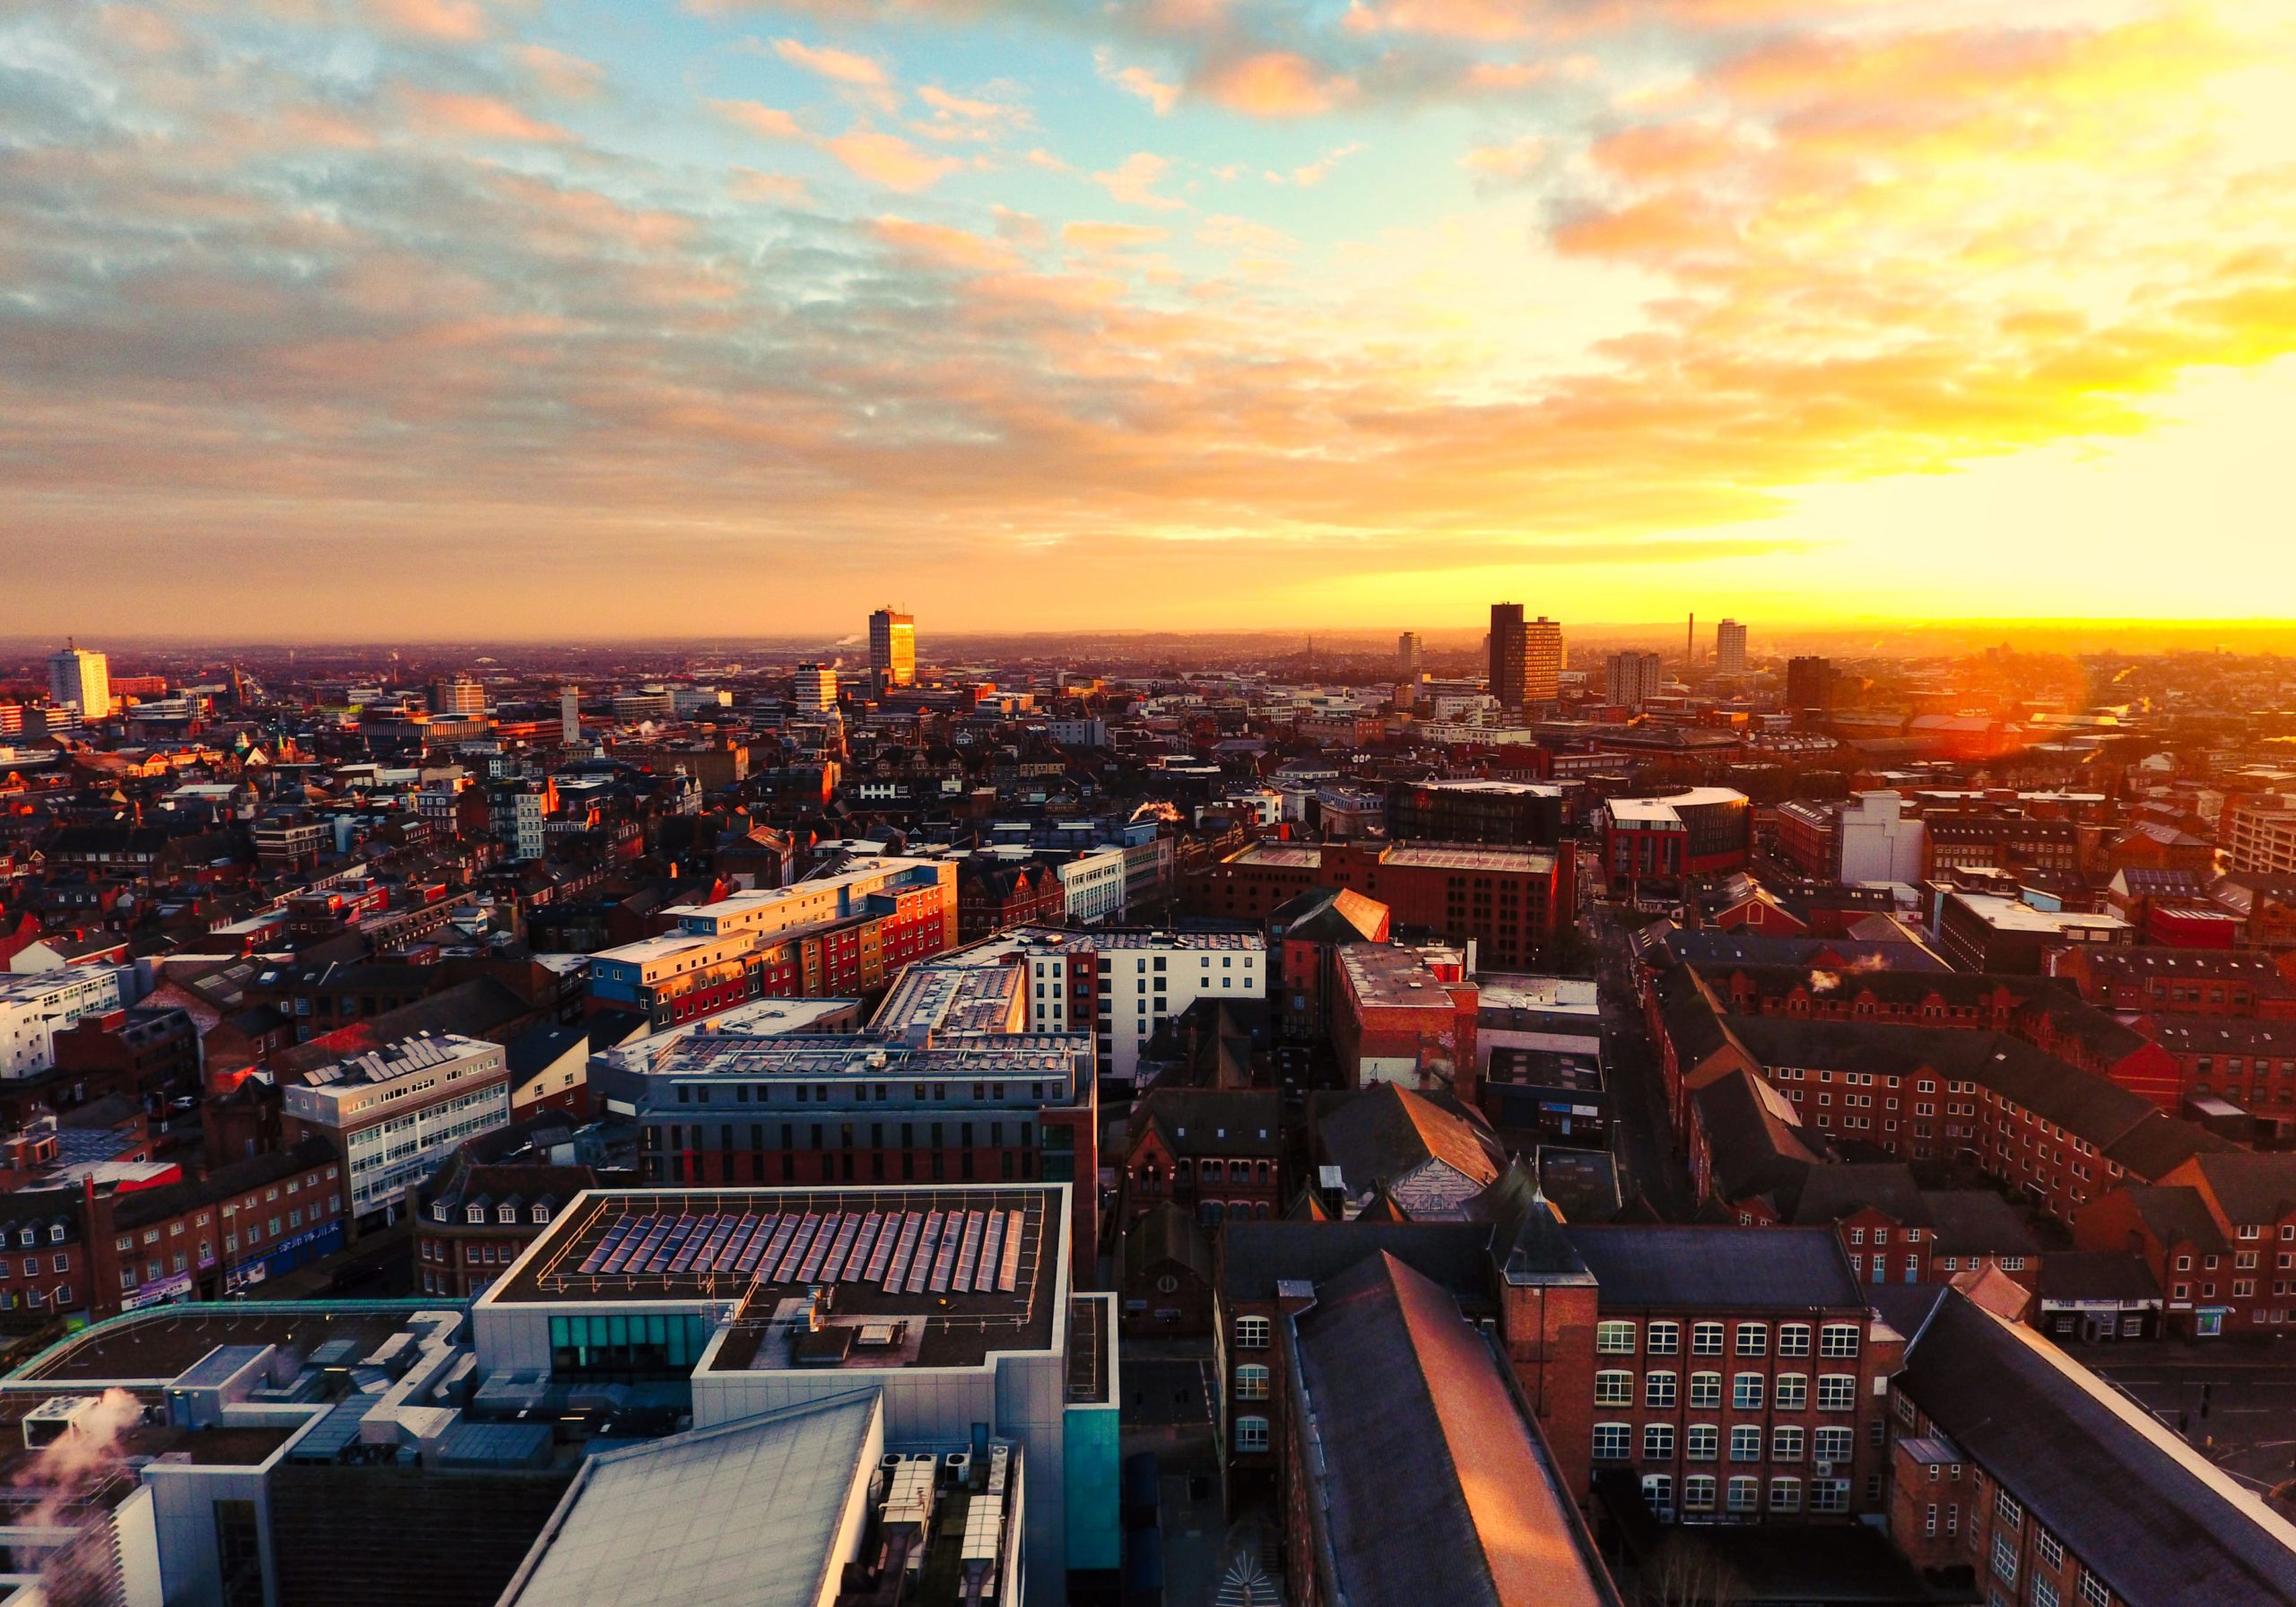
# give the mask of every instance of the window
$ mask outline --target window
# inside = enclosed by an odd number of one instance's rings
[[[1642,1477],[1641,1486],[1644,1500],[1653,1510],[1664,1514],[1670,1512],[1673,1500],[1673,1480],[1671,1475],[1665,1473],[1647,1473]]]
[[[1632,1354],[1635,1350],[1635,1325],[1630,1321],[1602,1321],[1596,1325],[1596,1351],[1604,1354]]]
[[[1854,1357],[1858,1352],[1858,1327],[1853,1324],[1827,1324],[1822,1328],[1820,1337],[1820,1355],[1829,1358]]]
[[[1267,1418],[1257,1416],[1244,1416],[1238,1419],[1236,1424],[1236,1449],[1239,1452],[1264,1452],[1269,1447],[1269,1426]]]
[[[1692,1425],[1685,1432],[1685,1455],[1689,1461],[1709,1462],[1718,1459],[1719,1446],[1719,1430],[1715,1425]]]
[[[1808,1376],[1804,1373],[1779,1374],[1775,1380],[1775,1407],[1781,1411],[1796,1411],[1804,1409],[1807,1403]]]
[[[1736,1330],[1736,1354],[1746,1357],[1757,1357],[1766,1354],[1769,1336],[1767,1324],[1740,1324]]]
[[[1683,1481],[1683,1507],[1686,1511],[1712,1511],[1715,1506],[1717,1481],[1712,1475],[1689,1475]]]
[[[2015,1499],[2008,1495],[2005,1488],[1997,1488],[1996,1504],[1996,1517],[2003,1525],[2013,1532],[2022,1528],[2022,1508]]]
[[[1679,1346],[1680,1325],[1672,1321],[1652,1321],[1648,1325],[1646,1333],[1646,1351],[1652,1355],[1671,1355],[1677,1352]]]
[[[1692,1408],[1709,1409],[1718,1408],[1720,1402],[1720,1374],[1712,1372],[1700,1372],[1691,1375],[1689,1403]]]
[[[1595,1403],[1599,1406],[1629,1405],[1632,1403],[1633,1374],[1622,1370],[1599,1371],[1595,1377]]]
[[[1757,1425],[1737,1425],[1731,1428],[1730,1459],[1735,1462],[1756,1462],[1761,1459],[1761,1429]]]
[[[1715,1356],[1722,1355],[1724,1325],[1718,1322],[1703,1322],[1693,1325],[1692,1333],[1692,1351],[1694,1355]]]
[[[1656,1371],[1646,1376],[1645,1405],[1656,1408],[1674,1406],[1676,1399],[1676,1375],[1670,1371]]]
[[[1857,1379],[1851,1375],[1821,1375],[1819,1378],[1817,1403],[1821,1411],[1848,1411],[1854,1408]]]
[[[1593,1427],[1593,1455],[1596,1460],[1622,1461],[1630,1456],[1631,1426],[1623,1423],[1597,1423]]]
[[[2079,1587],[2079,1594],[2084,1607],[2109,1607],[2111,1593],[2104,1581],[2094,1571],[2084,1567],[2082,1572]]]
[[[1671,1460],[1674,1453],[1675,1431],[1673,1425],[1654,1423],[1644,1426],[1643,1433],[1642,1455],[1645,1460],[1658,1461]]]
[[[1818,1513],[1840,1513],[1848,1510],[1848,1481],[1845,1479],[1820,1479],[1811,1481],[1809,1510]]]
[[[1238,1367],[1235,1373],[1235,1392],[1238,1399],[1250,1401],[1266,1400],[1270,1391],[1270,1368],[1261,1364],[1244,1364]]]
[[[1801,1481],[1791,1477],[1780,1477],[1770,1480],[1770,1507],[1775,1513],[1792,1513],[1800,1511],[1802,1498]]]
[[[1807,1324],[1781,1324],[1778,1332],[1778,1353],[1781,1356],[1805,1356],[1809,1354],[1811,1329]]]
[[[1740,1411],[1760,1411],[1762,1405],[1764,1387],[1762,1374],[1747,1372],[1736,1374],[1733,1381],[1733,1407]]]
[[[2017,1575],[2017,1550],[2015,1542],[2009,1534],[1996,1533],[1990,1559],[1993,1574],[2005,1583],[2013,1585]]]
[[[1780,1425],[1775,1428],[1772,1434],[1772,1459],[1785,1463],[1798,1463],[1803,1459],[1805,1447],[1805,1430],[1797,1426]]]
[[[2052,1570],[2061,1567],[2064,1560],[2064,1551],[2062,1543],[2054,1534],[2044,1529],[2038,1533],[2036,1542],[2038,1551],[2043,1563]]]
[[[1755,1511],[1758,1505],[1759,1480],[1752,1476],[1738,1476],[1729,1479],[1726,1489],[1726,1510],[1744,1513]]]
[[[1847,1464],[1854,1454],[1852,1431],[1846,1428],[1819,1428],[1814,1432],[1813,1442],[1815,1459],[1821,1463]]]
[[[1246,1316],[1237,1317],[1235,1324],[1236,1343],[1239,1349],[1252,1350],[1267,1348],[1270,1342],[1271,1325],[1269,1319],[1264,1316]]]
[[[2059,1607],[2059,1596],[2056,1585],[2047,1577],[2037,1575],[2031,1580],[2030,1587],[2030,1601],[2032,1607]]]

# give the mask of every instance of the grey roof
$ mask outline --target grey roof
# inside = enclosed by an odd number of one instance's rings
[[[1895,970],[1947,971],[1951,969],[1943,960],[1920,943],[1906,942],[1869,942],[1804,936],[1781,936],[1741,931],[1677,930],[1664,939],[1665,946],[1683,965],[1703,967],[1721,965],[1779,965],[1807,969],[1813,962],[1828,956],[1841,964],[1880,964]]]
[[[2164,1247],[2181,1242],[2188,1243],[2204,1252],[2225,1250],[2226,1242],[2198,1189],[2187,1186],[2129,1185],[2125,1189],[2126,1197],[2149,1231]]]
[[[1443,1289],[1384,1253],[1318,1286],[1316,1304],[1292,1323],[1296,1427],[1313,1440],[1307,1464],[1322,1498],[1309,1502],[1326,1592],[1357,1607],[1603,1607],[1617,1599],[1578,1520],[1575,1506],[1498,1357]]]
[[[1912,1343],[1899,1384],[1935,1424],[1994,1476],[2122,1600],[2138,1607],[2206,1603],[2211,1607],[2286,1607],[2296,1601],[2296,1531],[2170,1436],[2100,1379],[2030,1332],[2005,1325],[1954,1290],[1945,1295]]]
[[[1758,1195],[1789,1195],[1798,1189],[1812,1168],[1827,1160],[1831,1149],[1823,1133],[1800,1126],[1781,1096],[1755,1074],[1740,1067],[1693,1094],[1694,1118],[1705,1132],[1709,1160],[1709,1177],[1715,1192],[1723,1201],[1738,1202]]]
[[[1900,1225],[1926,1226],[1930,1219],[1910,1168],[1900,1162],[1878,1161],[1841,1164],[1814,1168],[1806,1174],[1788,1220],[1796,1225],[1831,1225],[1862,1210],[1875,1209]]]
[[[1447,1165],[1480,1188],[1496,1180],[1503,1167],[1503,1154],[1483,1122],[1454,1099],[1437,1099],[1384,1081],[1360,1092],[1319,1097],[1317,1101],[1316,1141],[1319,1162],[1337,1165],[1351,1196],[1381,1182],[1393,1183],[1412,1176],[1433,1161]]]
[[[832,1543],[855,1483],[870,1473],[863,1463],[882,1407],[874,1387],[594,1456],[585,1466],[500,1600],[505,1607],[813,1607],[831,1581]]]
[[[2013,1205],[1998,1194],[1982,1188],[1922,1192],[1920,1198],[1933,1230],[1933,1249],[1943,1255],[2039,1255],[2043,1248],[2040,1240]]]
[[[1866,1302],[1848,1265],[1835,1232],[1830,1228],[1785,1228],[1579,1226],[1563,1231],[1597,1281],[1605,1307],[1692,1307],[1707,1309],[1863,1307]]]
[[[1489,1226],[1476,1222],[1269,1221],[1227,1222],[1220,1238],[1221,1284],[1227,1301],[1264,1302],[1276,1299],[1278,1281],[1326,1281],[1361,1262],[1385,1251],[1465,1300],[1487,1305]]]
[[[2274,1224],[2296,1212],[2296,1155],[2230,1150],[2197,1157],[2198,1171],[2225,1219],[2235,1224]]]
[[[2035,1290],[2041,1301],[2104,1299],[2160,1301],[2162,1292],[2150,1270],[2138,1256],[2123,1251],[2071,1251],[2048,1254],[2042,1258]]]

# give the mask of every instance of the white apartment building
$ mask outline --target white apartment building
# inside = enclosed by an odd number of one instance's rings
[[[2232,870],[2283,875],[2296,875],[2296,797],[2283,795],[2277,797],[2248,800],[2232,807],[2226,819],[2224,838]]]
[[[1842,807],[1836,815],[1841,881],[1846,883],[1892,882],[1913,884],[1926,873],[1926,826],[1921,821],[1904,817],[1902,798],[1893,791],[1859,793],[1854,802]]]
[[[1639,708],[1658,695],[1665,682],[1662,658],[1657,653],[1629,650],[1612,655],[1609,659],[1606,700],[1610,707]]]
[[[1087,1024],[1077,1017],[1090,1003],[1100,1076],[1136,1082],[1141,1051],[1159,1024],[1205,997],[1249,1002],[1265,999],[1267,976],[1266,942],[1260,934],[1130,929],[1053,934],[1031,929],[1020,934],[1027,948],[1030,974],[1030,1026],[1031,1031],[1083,1031]]]
[[[283,1109],[295,1138],[309,1131],[324,1134],[343,1151],[349,1167],[351,1210],[355,1220],[396,1205],[462,1142],[509,1124],[510,1076],[502,1046],[459,1036],[424,1033],[314,1071],[307,1082],[283,1089]]]
[[[794,703],[798,711],[805,715],[820,716],[838,709],[839,682],[837,671],[832,667],[817,663],[801,663],[796,666],[793,684]]]
[[[1718,626],[1715,668],[1718,675],[1725,677],[1744,676],[1747,670],[1747,628],[1742,623],[1726,618]]]
[[[126,1007],[136,997],[134,967],[67,966],[58,969],[23,974],[0,974],[0,1078],[15,1079],[37,1075],[54,1065],[54,1037],[83,1019]]]
[[[48,661],[51,701],[77,708],[85,720],[100,720],[109,715],[111,704],[107,656],[104,653],[69,647],[50,656]]]
[[[1064,914],[1072,921],[1092,924],[1120,919],[1125,912],[1127,881],[1126,856],[1120,847],[1108,847],[1081,854],[1057,866],[1064,891]]]

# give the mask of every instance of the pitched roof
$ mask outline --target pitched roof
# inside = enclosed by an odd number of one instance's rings
[[[1934,1250],[1942,1255],[2040,1255],[2043,1247],[2037,1235],[2013,1205],[1998,1194],[1984,1189],[1924,1190],[1919,1199],[1929,1219]]]
[[[1497,1357],[1442,1288],[1384,1252],[1317,1287],[1317,1303],[1291,1324],[1300,1429],[1315,1445],[1308,1463],[1323,1498],[1312,1504],[1320,1568],[1332,1574],[1332,1594],[1358,1607],[1413,1607],[1427,1602],[1480,1607],[1603,1607],[1617,1600],[1540,1435],[1522,1408]]]
[[[1738,1201],[1798,1189],[1805,1173],[1829,1158],[1824,1135],[1804,1129],[1788,1103],[1760,1076],[1741,1068],[1693,1093],[1694,1114],[1705,1131],[1713,1190],[1725,1200]]]
[[[1922,1227],[1930,1220],[1910,1168],[1900,1162],[1878,1161],[1839,1164],[1814,1168],[1806,1175],[1787,1220],[1797,1226],[1833,1224],[1862,1210],[1877,1210],[1896,1223]]]
[[[2141,1258],[2122,1250],[2053,1252],[2042,1257],[2035,1289],[2041,1301],[2093,1299],[2159,1301],[2162,1295],[2158,1282]]]
[[[2228,1247],[2197,1188],[2182,1186],[2128,1185],[2124,1191],[2130,1204],[2152,1237],[2165,1247],[2187,1242],[2205,1252],[2221,1252]]]
[[[1151,1207],[1125,1235],[1125,1273],[1128,1277],[1161,1262],[1178,1263],[1209,1285],[1215,1275],[1214,1255],[1210,1238],[1189,1211],[1168,1199]]]
[[[1152,1128],[1176,1159],[1207,1154],[1221,1156],[1275,1156],[1281,1151],[1281,1094],[1270,1090],[1180,1089],[1156,1088],[1135,1103],[1127,1123],[1127,1146],[1136,1144]]]
[[[1623,1307],[1859,1307],[1866,1304],[1831,1228],[1629,1227],[1605,1225],[1567,1227],[1562,1230],[1597,1280],[1606,1306]]]
[[[2234,1224],[2273,1224],[2296,1212],[2296,1154],[2258,1152],[2236,1149],[2196,1156],[2196,1166],[2224,1219]]]
[[[2085,1368],[2064,1357],[2037,1334],[1994,1317],[1958,1293],[1948,1292],[1914,1338],[1898,1384],[1944,1432],[1992,1474],[2122,1600],[2141,1604],[2205,1602],[2213,1607],[2286,1607],[2296,1599],[2296,1531]]]
[[[1493,1237],[1491,1226],[1477,1222],[1427,1222],[1389,1223],[1231,1220],[1223,1225],[1220,1238],[1221,1285],[1229,1302],[1267,1302],[1277,1299],[1277,1282],[1300,1281],[1321,1283],[1376,1254],[1391,1254],[1468,1302],[1483,1305],[1489,1277],[1487,1249]]]
[[[1335,1102],[1328,1114],[1319,1114],[1316,1130],[1319,1155],[1340,1168],[1344,1186],[1352,1195],[1379,1183],[1405,1179],[1433,1162],[1444,1165],[1481,1186],[1497,1180],[1504,1163],[1498,1145],[1480,1123],[1459,1108],[1445,1108],[1429,1098],[1391,1083],[1382,1083]]]

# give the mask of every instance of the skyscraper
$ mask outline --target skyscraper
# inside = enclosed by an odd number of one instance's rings
[[[1732,620],[1725,619],[1717,629],[1716,674],[1722,676],[1743,676],[1746,672],[1746,627]]]
[[[1790,658],[1787,667],[1786,699],[1787,709],[1798,717],[1806,711],[1823,712],[1832,708],[1835,690],[1835,675],[1830,662],[1822,656],[1808,656]]]
[[[1665,682],[1662,656],[1654,652],[1630,650],[1614,654],[1609,658],[1606,701],[1612,706],[1638,710],[1658,693]]]
[[[1400,634],[1397,639],[1397,680],[1405,684],[1416,683],[1422,672],[1423,656],[1422,638],[1419,633],[1407,631]]]
[[[570,684],[562,686],[561,697],[561,740],[564,745],[571,747],[578,744],[581,736],[578,688]]]
[[[820,715],[834,710],[838,707],[839,685],[837,672],[834,668],[817,663],[802,663],[796,666],[794,689],[794,701],[800,713]]]
[[[83,719],[95,720],[109,717],[111,703],[107,656],[101,652],[79,649],[68,643],[67,647],[48,656],[51,701],[77,708]]]
[[[479,682],[465,674],[434,680],[430,684],[428,701],[431,713],[464,716],[483,715],[487,706],[486,691]]]
[[[1519,710],[1527,705],[1553,700],[1558,695],[1563,655],[1561,624],[1542,616],[1526,622],[1522,604],[1503,603],[1492,605],[1489,641],[1490,691],[1504,709]]]
[[[880,692],[891,688],[909,686],[915,683],[915,634],[913,616],[895,612],[888,607],[874,612],[870,618],[870,663],[873,685]]]

